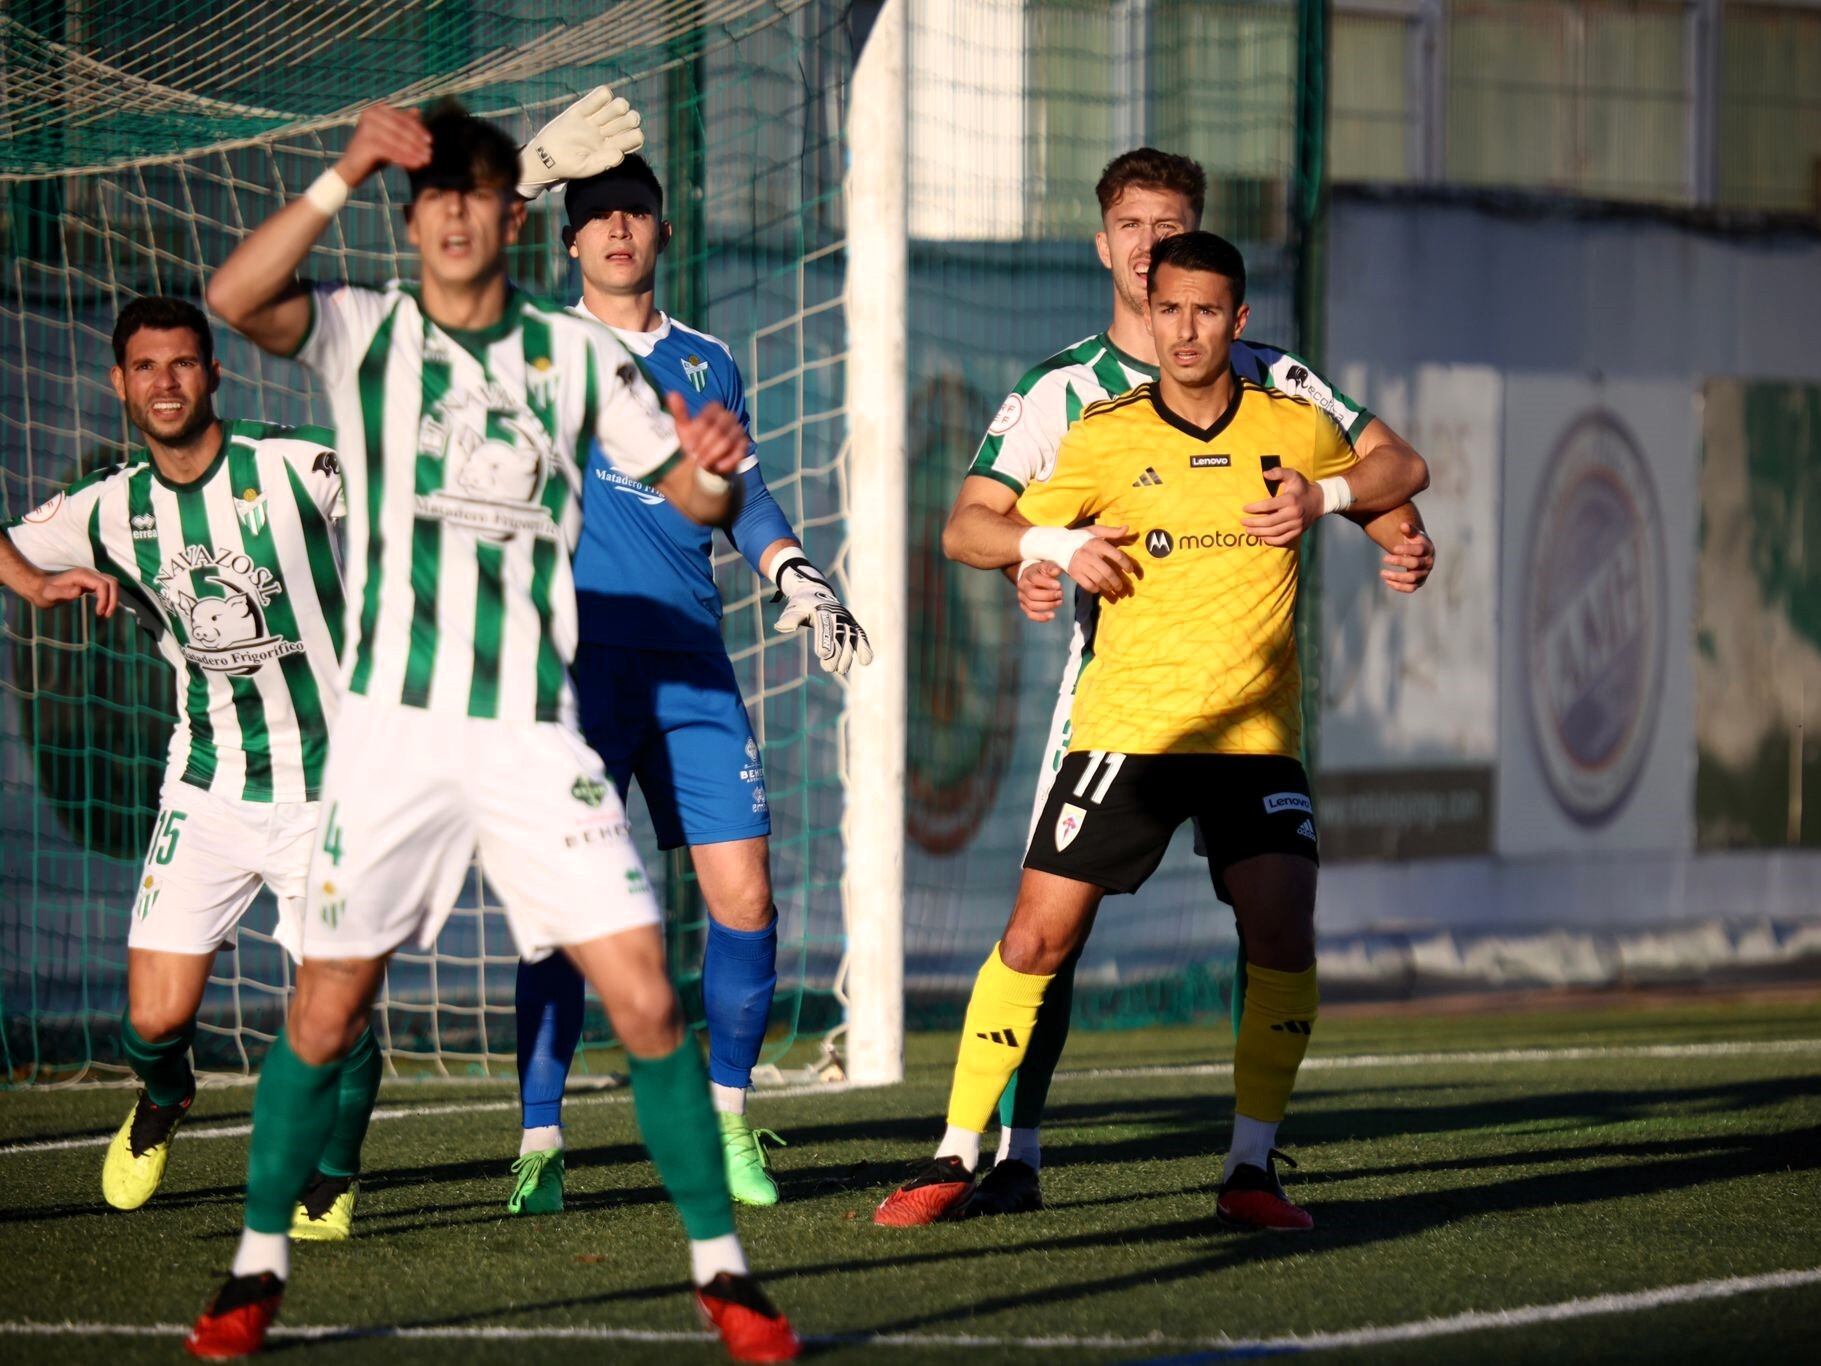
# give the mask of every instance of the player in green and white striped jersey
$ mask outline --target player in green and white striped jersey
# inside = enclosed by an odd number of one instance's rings
[[[193,304],[145,297],[123,308],[114,333],[113,383],[147,448],[77,481],[11,525],[0,543],[0,582],[42,607],[93,592],[104,617],[123,599],[153,636],[177,676],[180,701],[154,838],[140,878],[128,936],[128,1003],[121,1025],[125,1053],[144,1087],[107,1153],[102,1182],[107,1202],[123,1210],[141,1206],[158,1188],[176,1129],[195,1092],[188,1052],[211,965],[263,883],[278,899],[277,941],[299,958],[306,886],[335,701],[344,602],[331,522],[341,514],[342,472],[328,432],[217,419],[211,400],[220,378],[207,321]],[[347,1236],[361,1140],[377,1089],[380,1061],[370,1035],[364,1035],[341,1068],[338,1124],[297,1221],[303,1236]]]
[[[628,1052],[641,1132],[687,1228],[699,1304],[734,1350],[774,1361],[796,1353],[796,1338],[750,1277],[734,1225],[705,1069],[666,975],[660,917],[611,779],[580,735],[568,670],[577,640],[571,557],[582,521],[581,486],[593,442],[622,473],[651,485],[694,521],[726,524],[735,509],[727,478],[748,454],[744,427],[718,404],[690,416],[678,398],[667,415],[634,361],[606,326],[523,294],[507,279],[505,253],[525,222],[520,155],[498,129],[453,109],[429,117],[377,105],[365,111],[337,167],[246,237],[209,284],[210,305],[259,346],[309,365],[330,395],[348,478],[349,625],[342,710],[333,732],[296,1003],[265,1061],[255,1102],[246,1227],[229,1278],[189,1338],[195,1355],[256,1351],[278,1307],[290,1265],[283,1218],[327,1132],[320,1106],[341,1053],[365,1021],[389,955],[408,938],[431,944],[479,853],[524,959],[567,952],[595,988]],[[421,280],[376,291],[344,284],[309,288],[295,276],[346,193],[389,164],[411,173],[406,234],[421,256]],[[612,163],[640,144],[635,120],[612,137]],[[545,166],[565,178],[603,168]]]
[[[945,528],[943,545],[950,558],[991,566],[993,559],[969,559],[972,539],[1001,521],[1028,484],[1049,478],[1063,437],[1088,405],[1157,378],[1156,349],[1147,324],[1146,279],[1155,242],[1200,226],[1206,176],[1193,160],[1142,147],[1110,162],[1096,187],[1103,221],[1095,246],[1113,284],[1111,325],[1031,368],[997,411],[968,471]],[[1040,1122],[1050,1080],[1067,1036],[1075,961],[1071,957],[1045,995],[1026,1058],[1001,1100],[999,1160],[972,1197],[975,1213],[1014,1213],[1039,1208]],[[1069,564],[1029,561],[1014,574],[1021,608],[1035,621],[1049,621],[1063,602],[1059,576],[1065,567],[1076,581],[1070,644],[1033,803],[1032,830],[1069,745],[1071,707],[1082,667],[1092,654],[1100,591],[1121,592],[1124,528],[1095,528],[1095,538],[1072,555]],[[1232,343],[1232,364],[1242,378],[1307,399],[1332,417],[1359,454],[1414,452],[1388,425],[1342,393],[1299,357],[1278,347],[1241,340]],[[1387,552],[1381,576],[1395,591],[1415,592],[1433,567],[1433,550],[1413,504],[1378,516],[1350,516]]]

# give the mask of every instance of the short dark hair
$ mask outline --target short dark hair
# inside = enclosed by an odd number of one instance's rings
[[[635,186],[648,192],[655,202],[656,217],[662,221],[664,197],[662,185],[650,164],[639,153],[628,154],[617,166],[591,176],[569,182],[565,190],[565,210],[570,232],[578,231],[597,215],[625,205],[628,188]]]
[[[1163,266],[1173,266],[1180,270],[1207,272],[1224,276],[1232,282],[1235,306],[1245,301],[1246,273],[1242,253],[1232,243],[1214,233],[1198,230],[1175,235],[1158,242],[1152,249],[1147,280],[1147,297],[1153,290]]]
[[[518,147],[498,126],[468,114],[459,103],[447,99],[429,109],[424,123],[432,138],[432,156],[426,165],[408,173],[412,201],[428,188],[516,188],[519,174]]]
[[[1207,179],[1199,163],[1189,158],[1145,146],[1121,154],[1107,164],[1096,185],[1096,194],[1103,217],[1127,189],[1135,187],[1179,193],[1187,197],[1198,223],[1204,210]]]
[[[116,364],[125,366],[127,343],[140,329],[169,330],[187,329],[196,334],[205,365],[214,362],[214,352],[212,334],[207,318],[200,308],[187,300],[162,296],[143,296],[130,301],[119,313],[112,335],[112,343]]]

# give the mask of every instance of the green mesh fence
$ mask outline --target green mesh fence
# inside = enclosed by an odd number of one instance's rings
[[[743,367],[767,481],[817,561],[841,573],[845,555],[842,395],[840,132],[852,47],[843,6],[788,0],[667,0],[599,3],[279,3],[94,0],[80,7],[27,1],[0,10],[0,518],[21,515],[81,471],[116,458],[130,437],[107,379],[116,310],[141,292],[199,297],[206,274],[244,232],[306,186],[337,154],[361,105],[454,96],[522,137],[579,93],[608,80],[642,110],[679,231],[660,282],[660,305],[727,340]],[[131,628],[74,612],[40,613],[8,600],[0,658],[0,1043],[13,1081],[45,1081],[122,1071],[117,1041],[131,891],[154,816],[173,704],[167,669]],[[772,609],[745,563],[726,551],[720,565],[729,644],[765,755],[774,816],[773,874],[783,924],[772,1061],[840,1019],[832,994],[840,957],[841,691],[807,660],[803,642],[771,633]],[[397,955],[379,1019],[393,1065],[406,1072],[510,1073],[514,953],[477,874],[434,952]],[[289,975],[263,898],[211,981],[198,1048],[203,1064],[242,1071],[255,1064],[278,1019]],[[391,172],[342,213],[308,266],[312,276],[376,283],[403,271],[402,178]],[[327,421],[327,407],[303,368],[264,356],[221,329],[217,339],[226,374],[219,412],[280,422]],[[559,203],[536,204],[513,273],[531,289],[580,294],[560,245]],[[674,964],[693,1006],[703,917],[685,872],[645,850],[653,868],[667,873]]]

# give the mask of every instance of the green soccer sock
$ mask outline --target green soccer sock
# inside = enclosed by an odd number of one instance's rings
[[[383,1070],[383,1061],[370,1027],[363,1031],[346,1057],[342,1060],[338,1088],[336,1120],[316,1170],[327,1176],[348,1178],[359,1174],[362,1147],[379,1091]]]
[[[1002,1128],[1034,1129],[1040,1127],[1051,1083],[1068,1035],[1072,1009],[1073,986],[1079,950],[1062,964],[1045,993],[1024,1059],[1001,1097],[998,1114]]]
[[[732,1206],[726,1179],[719,1126],[710,1103],[707,1072],[694,1037],[688,1035],[674,1052],[658,1059],[629,1058],[635,1115],[648,1151],[692,1241],[701,1242],[734,1232]]]
[[[245,1220],[247,1228],[266,1234],[288,1233],[295,1205],[316,1167],[338,1116],[337,1090],[343,1070],[340,1059],[314,1067],[298,1058],[288,1042],[288,1030],[281,1030],[262,1065],[254,1099]]]
[[[133,1027],[129,1013],[123,1013],[121,1024],[124,1051],[133,1071],[143,1084],[152,1103],[161,1107],[179,1104],[193,1090],[194,1078],[188,1055],[196,1030],[194,1020],[170,1039],[149,1043]]]

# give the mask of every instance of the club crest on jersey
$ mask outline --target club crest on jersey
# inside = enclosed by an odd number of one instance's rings
[[[682,367],[685,375],[698,393],[705,392],[709,369],[707,362],[700,356],[692,353],[683,360]]]
[[[478,389],[450,395],[426,410],[420,421],[418,444],[420,458],[442,462],[442,487],[415,496],[416,514],[471,532],[482,540],[503,542],[522,534],[553,541],[560,531],[540,497],[557,464],[556,450],[543,424],[505,387],[492,381]]]
[[[267,628],[266,609],[284,590],[280,580],[241,551],[190,544],[164,565],[152,584],[166,610],[182,627],[182,654],[198,668],[234,676],[249,676],[271,661],[304,651],[303,642],[278,637]]]
[[[267,523],[267,504],[265,496],[256,489],[248,487],[234,503],[237,517],[249,535],[258,536],[264,529]]]
[[[1087,814],[1083,808],[1072,803],[1065,803],[1055,823],[1053,834],[1055,847],[1059,853],[1069,847],[1080,832]]]

